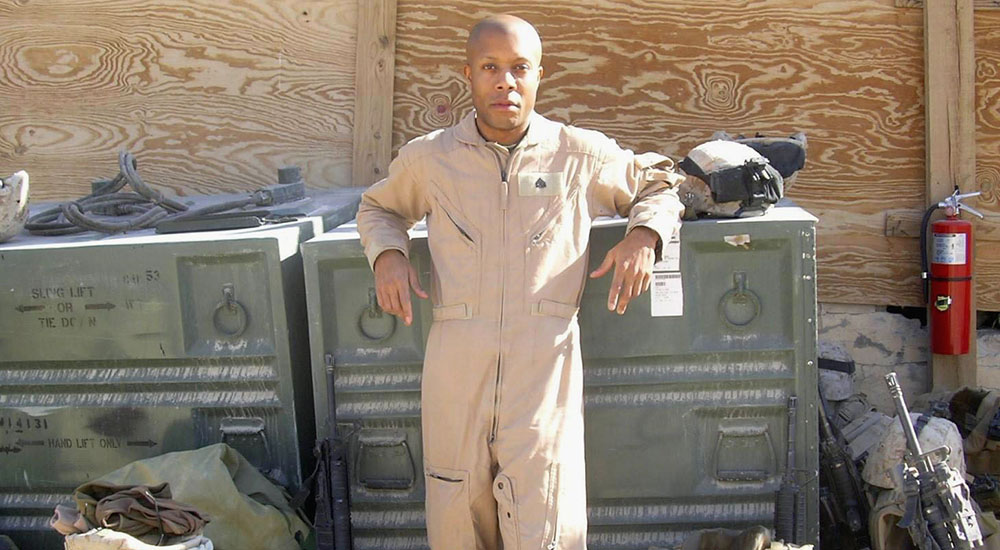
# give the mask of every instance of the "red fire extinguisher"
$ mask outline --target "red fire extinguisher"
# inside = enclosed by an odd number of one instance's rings
[[[973,262],[973,246],[972,223],[959,218],[961,211],[965,210],[981,218],[982,214],[960,202],[964,199],[980,195],[981,192],[961,194],[956,190],[952,195],[928,209],[924,216],[921,235],[922,271],[925,299],[929,299],[930,315],[931,349],[933,354],[960,355],[969,353]],[[927,224],[933,212],[941,207],[945,210],[946,218],[932,223],[932,254],[929,271],[927,265]]]

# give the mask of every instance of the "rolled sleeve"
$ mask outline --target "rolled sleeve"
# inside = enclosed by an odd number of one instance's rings
[[[420,179],[406,152],[405,146],[398,156],[390,164],[387,177],[371,186],[362,196],[357,216],[358,229],[362,245],[370,266],[374,269],[374,262],[380,254],[388,250],[398,250],[408,257],[409,247],[409,238],[407,232],[416,222],[424,217],[428,210]]]
[[[590,190],[591,216],[616,214],[629,219],[626,233],[639,226],[647,227],[659,235],[661,244],[657,260],[662,260],[665,247],[679,230],[684,208],[674,187],[684,177],[673,170],[673,162],[668,158],[656,153],[635,154],[631,151],[618,147],[612,139],[604,146],[599,168]]]

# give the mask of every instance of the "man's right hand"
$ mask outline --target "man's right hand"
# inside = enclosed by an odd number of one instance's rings
[[[410,295],[410,287],[421,298],[428,298],[427,293],[421,288],[416,270],[405,256],[399,250],[390,249],[383,252],[377,257],[373,266],[378,304],[385,312],[400,317],[408,327],[412,322],[412,307]]]

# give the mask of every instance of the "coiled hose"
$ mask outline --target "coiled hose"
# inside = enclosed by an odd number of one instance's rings
[[[137,161],[133,154],[122,150],[119,154],[119,174],[112,179],[96,182],[94,191],[88,196],[50,208],[29,218],[25,228],[33,234],[45,236],[65,235],[91,231],[113,234],[153,227],[166,219],[181,219],[223,212],[265,202],[265,197],[258,192],[233,200],[190,211],[186,205],[163,195],[146,184],[137,172]],[[134,192],[121,190],[128,184]]]
[[[137,171],[137,161],[131,153],[123,151],[119,153],[119,174],[109,181],[97,182],[96,190],[91,195],[53,207],[29,218],[26,227],[32,234],[50,236],[73,234],[88,231],[94,231],[111,234],[151,227],[168,216],[189,210],[186,205],[166,197],[143,182]],[[127,183],[134,192],[121,191]]]
[[[925,304],[929,301],[929,273],[927,247],[927,231],[931,216],[941,206],[938,204],[934,204],[927,209],[922,217],[920,237],[921,271],[923,294],[923,300]]]

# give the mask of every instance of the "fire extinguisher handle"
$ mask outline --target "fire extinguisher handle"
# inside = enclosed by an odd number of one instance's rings
[[[984,215],[971,207],[963,203],[963,200],[981,195],[981,191],[959,194],[957,187],[952,194],[937,204],[937,208],[941,208],[946,210],[949,217],[956,216],[963,210],[967,211],[982,219]]]
[[[967,211],[981,219],[984,219],[985,215],[980,212],[974,209],[973,208],[963,204],[961,204],[960,207],[961,210]]]
[[[980,191],[976,191],[968,193],[960,194],[956,190],[952,195],[956,201],[960,202],[965,199],[979,196],[983,193]]]

